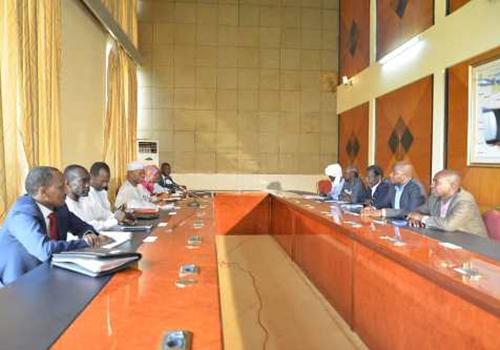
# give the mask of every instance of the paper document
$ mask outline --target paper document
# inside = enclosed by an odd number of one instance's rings
[[[170,203],[172,204],[166,204],[159,206],[159,209],[162,210],[171,210],[175,209],[175,208],[174,204]]]
[[[317,200],[321,200],[325,199],[325,197],[317,195],[305,195],[302,197],[306,199]]]
[[[462,247],[448,242],[439,242],[439,246],[440,245],[447,248],[455,250],[458,249],[462,249]]]
[[[148,236],[150,237],[146,237],[143,242],[150,243],[152,243],[156,241],[158,237],[156,236]]]
[[[103,246],[103,248],[111,249],[131,239],[132,234],[131,232],[119,231],[101,231],[100,234],[109,237],[114,241],[110,243]]]

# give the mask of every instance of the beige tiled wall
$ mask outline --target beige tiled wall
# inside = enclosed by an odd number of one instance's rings
[[[338,14],[338,0],[203,0],[193,1],[139,0],[139,45],[145,61],[139,72],[139,138],[159,139],[161,160],[171,161],[176,173],[264,173],[319,174],[326,164],[337,159],[337,124],[335,95],[327,91],[324,77],[337,70]]]

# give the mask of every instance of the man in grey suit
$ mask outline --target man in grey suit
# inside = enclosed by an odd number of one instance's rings
[[[487,237],[487,232],[478,207],[472,195],[460,187],[461,181],[460,175],[456,172],[452,170],[442,170],[434,176],[431,187],[431,195],[425,204],[419,207],[413,212],[408,215],[410,225],[414,226],[435,228],[447,231],[461,231]]]
[[[390,174],[390,180],[392,184],[389,190],[388,197],[390,200],[390,207],[387,208],[377,209],[370,207],[363,208],[362,214],[364,215],[376,217],[406,217],[407,215],[425,202],[425,195],[422,184],[413,178],[413,167],[408,162],[402,161],[395,164],[394,165]]]

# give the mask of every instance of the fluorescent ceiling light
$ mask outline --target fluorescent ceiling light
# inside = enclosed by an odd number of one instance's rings
[[[395,49],[383,57],[379,60],[379,63],[383,65],[387,63],[397,57],[402,55],[417,44],[421,40],[421,36],[417,35],[411,39]]]

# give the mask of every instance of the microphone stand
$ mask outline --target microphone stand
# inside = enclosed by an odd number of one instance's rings
[[[187,204],[189,207],[193,207],[196,208],[200,207],[200,201],[205,202],[206,202],[202,197],[196,194],[192,191],[184,188],[175,183],[174,182],[174,186],[177,190],[178,189],[186,194],[186,197],[191,197],[195,199]]]

